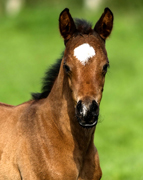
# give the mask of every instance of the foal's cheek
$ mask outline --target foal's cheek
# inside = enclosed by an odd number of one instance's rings
[[[77,98],[76,91],[76,87],[74,87],[74,85],[70,77],[69,76],[68,81],[69,87],[71,91],[72,95],[72,98],[75,103],[75,107],[77,103],[77,99],[76,96]]]
[[[98,93],[97,100],[98,104],[100,105],[100,104],[102,97],[102,93],[100,93],[99,95]]]
[[[72,86],[71,79],[72,78],[68,77],[68,83],[71,90],[72,92]]]
[[[101,101],[104,89],[104,79],[99,87],[99,90],[97,98],[98,103],[100,104],[100,100]]]
[[[75,100],[75,95],[72,82],[70,77],[69,76],[68,81],[69,87],[71,91],[74,102]]]

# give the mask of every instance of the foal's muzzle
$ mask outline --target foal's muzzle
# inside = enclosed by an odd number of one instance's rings
[[[87,103],[80,100],[77,104],[76,109],[76,116],[79,123],[82,127],[84,127],[88,128],[92,127],[96,125],[98,121],[99,111],[99,106],[95,100],[91,100],[93,101]]]

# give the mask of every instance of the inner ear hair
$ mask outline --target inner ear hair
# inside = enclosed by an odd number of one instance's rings
[[[94,29],[100,36],[101,38],[105,40],[111,33],[113,26],[113,21],[114,17],[113,19],[113,14],[109,8],[105,8],[104,13],[103,13],[98,21],[95,26]]]
[[[71,36],[75,33],[76,29],[76,27],[73,19],[70,13],[69,14],[69,10],[70,9],[66,8],[61,12],[59,19],[59,26],[60,32],[65,41],[69,40]]]

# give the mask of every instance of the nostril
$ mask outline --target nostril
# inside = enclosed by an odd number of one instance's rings
[[[91,109],[92,111],[98,113],[99,107],[99,106],[95,100],[92,101]]]
[[[78,101],[76,108],[77,112],[80,113],[81,113],[82,109],[82,101],[80,101],[82,100]]]
[[[80,110],[81,108],[82,101],[80,100],[77,104],[77,110]]]
[[[92,102],[93,105],[98,107],[98,105],[96,101],[94,99]]]

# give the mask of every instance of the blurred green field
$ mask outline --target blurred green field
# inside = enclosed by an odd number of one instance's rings
[[[101,105],[100,122],[97,126],[95,136],[95,143],[97,148],[98,148],[103,175],[102,180],[143,180],[143,117],[142,113],[143,93],[142,94],[143,85],[142,81],[143,77],[142,69],[143,65],[143,26],[142,19],[143,15],[142,11],[138,11],[120,12],[113,8],[112,10],[115,16],[114,27],[111,37],[107,40],[106,45],[110,62],[110,68],[106,78],[106,80],[103,97]],[[33,8],[26,8],[16,18],[0,17],[0,97],[0,101],[6,103],[16,105],[28,100],[31,99],[30,92],[40,92],[41,80],[45,71],[50,64],[54,63],[64,49],[63,41],[59,34],[58,27],[58,21],[59,13],[65,8],[63,5],[55,6]],[[84,18],[96,24],[96,22],[103,11],[101,9],[97,12],[93,12],[82,9],[71,7],[71,14],[75,17]]]

